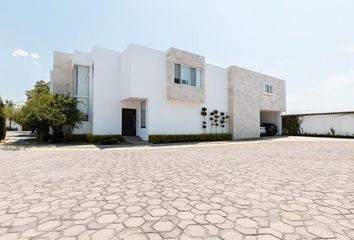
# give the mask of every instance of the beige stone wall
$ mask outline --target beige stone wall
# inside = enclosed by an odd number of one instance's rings
[[[205,76],[205,61],[204,57],[181,50],[175,48],[171,48],[166,51],[167,59],[167,100],[179,100],[196,102],[201,103],[205,102],[205,86],[204,82]],[[188,66],[198,68],[202,70],[202,75],[203,83],[201,88],[179,84],[174,84],[174,64],[177,63]]]
[[[73,93],[73,81],[72,60],[72,54],[54,51],[53,68],[53,70],[51,74],[51,91],[55,93],[59,93],[72,95]]]
[[[276,111],[280,118],[280,113],[286,111],[285,92],[285,81],[262,74],[245,69],[234,66],[228,67],[229,106],[229,113],[231,118],[230,125],[230,129],[235,139],[255,138],[259,137],[260,115],[260,111]],[[273,88],[273,95],[264,94],[264,83],[266,82],[272,84]],[[279,127],[281,128],[281,122]]]

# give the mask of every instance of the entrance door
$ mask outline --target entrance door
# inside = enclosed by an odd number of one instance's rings
[[[122,135],[125,136],[136,136],[136,109],[127,109],[123,108],[122,111]]]

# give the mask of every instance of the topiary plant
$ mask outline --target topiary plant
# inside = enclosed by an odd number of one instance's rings
[[[225,126],[226,120],[225,113],[224,112],[220,112],[221,119],[220,120],[220,124],[222,131],[223,134],[223,130]]]
[[[210,129],[212,134],[212,129],[214,125],[214,112],[210,112],[209,115],[210,115],[209,119],[211,124],[211,128]]]
[[[201,112],[202,118],[203,116],[202,127],[204,131],[205,134],[206,132],[206,127],[207,127],[206,123],[206,119],[205,119],[207,115],[207,109],[206,107],[202,107]]]
[[[214,123],[216,132],[215,130],[216,134],[217,132],[217,131],[219,124],[219,117],[221,117],[217,114],[219,113],[218,110],[215,110],[213,111],[214,115]]]

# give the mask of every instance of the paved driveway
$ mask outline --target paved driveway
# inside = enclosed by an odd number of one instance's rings
[[[346,140],[299,138],[283,138],[269,141],[235,142],[223,144],[192,145],[160,148],[147,147],[124,149],[46,149],[18,150],[14,151],[0,150],[0,239],[90,239],[94,240],[115,239],[220,239],[229,240],[246,239],[354,239],[354,141]]]

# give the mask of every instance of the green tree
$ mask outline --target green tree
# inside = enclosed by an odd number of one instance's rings
[[[74,98],[60,94],[52,95],[51,101],[49,103],[49,107],[50,109],[48,118],[49,122],[49,126],[53,129],[54,136],[63,136],[63,127],[66,126],[73,128],[77,126],[81,121],[83,115],[77,108],[77,100]]]
[[[27,126],[31,129],[35,130],[40,140],[47,140],[50,138],[58,139],[64,137],[63,130],[63,126],[76,127],[81,122],[82,116],[81,112],[77,108],[77,100],[74,98],[60,94],[51,94],[48,85],[43,81],[38,81],[32,90],[26,91],[27,99],[26,103],[21,107],[19,112],[16,116],[16,118],[20,124]],[[52,129],[52,135],[50,135],[50,129]]]
[[[0,97],[0,141],[4,139],[5,139],[6,133],[6,119],[4,111],[4,105],[2,100]]]

